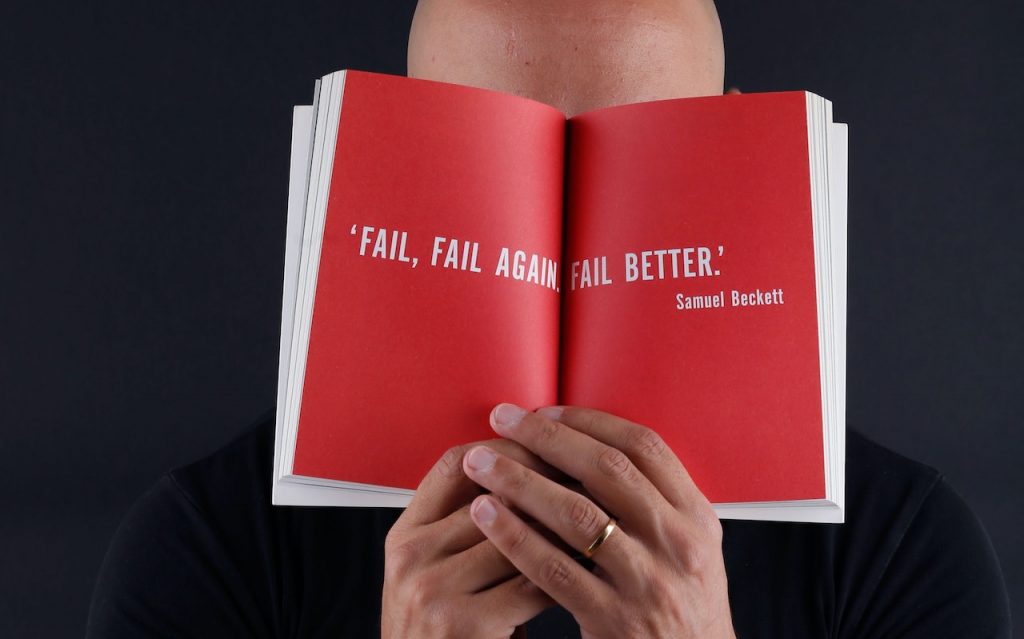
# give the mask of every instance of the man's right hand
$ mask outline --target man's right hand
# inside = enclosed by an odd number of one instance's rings
[[[381,623],[382,639],[443,637],[492,638],[508,639],[522,625],[554,603],[547,595],[519,573],[480,531],[470,518],[469,505],[482,489],[464,475],[462,457],[475,443],[448,450],[422,480],[410,504],[391,529],[385,542],[385,571]],[[556,474],[526,449],[509,440],[493,440],[485,444],[546,475]]]

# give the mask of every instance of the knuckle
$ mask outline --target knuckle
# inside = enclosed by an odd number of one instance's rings
[[[436,580],[429,573],[419,575],[416,579],[410,580],[408,598],[411,604],[416,608],[422,610],[432,609],[436,590]]]
[[[602,431],[601,422],[605,419],[598,412],[581,409],[573,412],[573,418],[579,426],[579,430],[592,435]]]
[[[707,569],[709,552],[704,544],[696,543],[690,543],[680,547],[680,559],[686,572],[693,574],[701,574]]]
[[[700,537],[701,538],[710,542],[720,544],[723,537],[723,531],[721,523],[716,512],[711,504],[705,497],[701,496],[697,503],[689,508],[692,520]]]
[[[535,420],[535,442],[541,445],[552,442],[558,437],[558,432],[561,427],[558,423],[548,420]]]
[[[508,554],[512,555],[516,555],[521,553],[525,547],[529,539],[530,531],[527,526],[520,524],[514,530],[510,532],[507,541]]]
[[[680,567],[687,573],[697,575],[709,574],[716,564],[722,562],[721,525],[712,509],[708,507],[709,517],[693,513],[689,518],[672,523],[664,532],[665,548],[674,555]]]
[[[583,432],[588,433],[593,433],[598,432],[600,424],[601,418],[600,414],[593,411],[581,409],[574,409],[572,414],[580,425]]]
[[[618,479],[629,480],[633,478],[635,471],[634,466],[626,455],[621,451],[612,447],[606,447],[601,453],[597,460],[597,467],[605,475]]]
[[[386,552],[390,552],[393,547],[401,543],[404,537],[402,532],[396,522],[388,532],[385,537],[384,546]]]
[[[630,430],[626,438],[626,447],[628,451],[634,454],[639,458],[657,459],[663,456],[667,448],[665,441],[656,431],[646,427],[640,426]]]
[[[419,562],[423,554],[422,544],[410,539],[385,544],[385,571],[389,576],[398,577],[405,575]]]
[[[699,517],[698,523],[707,535],[710,541],[720,546],[723,539],[723,529],[720,520],[714,510],[709,506],[706,513]]]
[[[514,594],[520,597],[529,598],[535,597],[539,593],[539,589],[534,583],[524,576],[521,575],[515,578],[515,583],[513,588]]]
[[[644,593],[647,597],[657,599],[664,598],[671,593],[678,590],[678,577],[675,575],[667,575],[664,571],[658,570],[652,570],[645,586]]]
[[[559,557],[551,557],[545,563],[541,572],[541,579],[544,584],[550,587],[555,588],[571,587],[573,585],[574,577],[569,565],[564,560]]]
[[[455,446],[446,450],[435,466],[438,473],[446,477],[454,477],[462,475],[462,460],[466,450],[466,446]]]
[[[504,487],[509,493],[518,494],[525,492],[532,481],[532,474],[525,468],[520,466],[513,471],[508,473],[499,473],[499,476],[504,478]]]
[[[567,499],[567,503],[562,508],[563,521],[585,537],[596,536],[599,523],[597,508],[588,500],[575,494]]]

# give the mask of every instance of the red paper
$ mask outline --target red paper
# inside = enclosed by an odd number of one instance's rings
[[[492,405],[506,400],[532,408],[560,403],[594,406],[651,426],[665,437],[711,502],[824,498],[821,402],[805,103],[803,92],[646,103],[597,111],[569,121],[552,108],[514,96],[396,77],[347,72],[302,397],[294,474],[413,489],[433,462],[451,445],[495,437],[486,422]],[[626,282],[625,252],[679,249],[677,267],[710,274]],[[557,264],[558,290],[495,272],[502,247]],[[447,241],[436,266],[430,265],[436,237],[478,243],[475,263],[459,244],[457,268],[443,268]],[[612,283],[582,288],[579,268],[573,280],[571,263],[602,256]],[[781,291],[782,304],[732,308],[732,291]],[[701,296],[723,292],[725,308],[678,310],[676,295]],[[386,256],[373,257],[363,241],[365,227],[389,230]],[[407,233],[404,251],[390,243],[394,231]],[[690,266],[682,265],[685,248],[692,249]],[[591,283],[602,281],[591,267]]]
[[[611,284],[568,292],[564,325],[562,399],[565,403],[593,406],[650,426],[663,435],[711,502],[733,502],[825,498],[821,405],[805,97],[802,92],[655,102],[585,114],[571,121],[567,262],[607,255]],[[711,249],[710,268],[719,275],[699,276],[699,264],[691,264],[692,277],[670,278],[672,254],[660,256],[665,279],[626,281],[623,253],[699,247]],[[782,304],[732,307],[732,290],[746,292],[781,290]],[[700,296],[724,293],[724,308],[678,310],[676,295]],[[683,253],[674,255],[678,274],[684,274]],[[651,256],[649,276],[657,278],[657,256]]]

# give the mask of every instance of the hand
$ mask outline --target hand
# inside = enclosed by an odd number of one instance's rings
[[[714,510],[670,449],[653,430],[598,411],[579,408],[546,408],[533,413],[506,403],[492,410],[491,425],[501,435],[521,444],[554,467],[579,480],[592,499],[552,481],[489,446],[476,446],[463,458],[466,475],[494,494],[477,496],[470,513],[481,530],[517,569],[573,614],[585,638],[677,637],[682,638],[734,638],[721,542],[723,532]],[[521,520],[498,496],[540,522],[572,548],[583,553],[602,533],[613,516],[619,524],[591,556],[596,568],[592,573]]]
[[[511,637],[519,626],[553,604],[547,595],[519,573],[478,529],[469,517],[469,502],[482,491],[462,471],[462,455],[472,446],[463,446],[448,450],[423,479],[408,507],[390,530],[385,543],[385,574],[382,603],[381,636],[386,639],[399,638],[462,637],[479,639]],[[496,440],[486,444],[523,468],[550,476],[556,473],[515,442]]]

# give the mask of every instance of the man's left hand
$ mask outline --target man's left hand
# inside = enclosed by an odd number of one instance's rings
[[[674,453],[652,429],[591,409],[554,407],[532,412],[503,403],[492,411],[491,424],[497,433],[526,447],[545,461],[581,482],[587,496],[546,478],[519,463],[484,446],[474,447],[462,460],[467,475],[492,493],[476,498],[470,512],[478,527],[519,571],[575,616],[584,638],[679,637],[734,638],[722,548],[722,530],[716,514]],[[595,571],[588,570],[525,522],[504,504],[502,499],[542,524],[581,554],[591,548]]]

